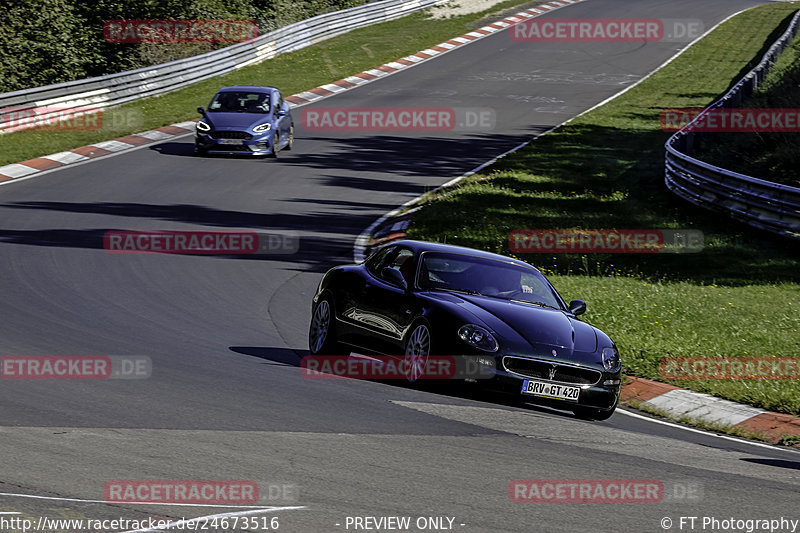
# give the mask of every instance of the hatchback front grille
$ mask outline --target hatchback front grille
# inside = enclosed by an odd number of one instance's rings
[[[534,379],[541,379],[566,383],[582,385],[589,385],[597,383],[602,378],[602,373],[599,371],[566,364],[515,357],[507,357],[503,357],[503,365],[508,371]]]
[[[209,134],[212,138],[219,139],[243,139],[248,140],[252,138],[252,135],[246,132],[240,131],[216,131]]]

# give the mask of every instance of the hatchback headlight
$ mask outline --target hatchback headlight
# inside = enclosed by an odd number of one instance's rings
[[[198,131],[202,132],[206,132],[211,130],[211,126],[201,120],[197,122],[196,127]]]
[[[615,347],[607,347],[602,349],[602,360],[604,368],[608,371],[612,372],[616,372],[620,367],[620,357],[618,352]]]
[[[496,352],[499,347],[497,340],[494,337],[487,329],[481,326],[473,324],[467,324],[458,329],[458,334],[461,339],[468,344],[479,349],[489,352]]]
[[[253,132],[258,133],[263,133],[269,131],[271,128],[271,123],[266,123],[255,126],[253,129]]]

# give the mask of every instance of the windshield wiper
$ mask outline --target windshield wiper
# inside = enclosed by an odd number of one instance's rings
[[[530,304],[553,309],[559,310],[558,308],[540,301],[535,301],[516,299],[508,299],[511,301],[522,303]]]
[[[433,288],[432,290],[450,291],[454,292],[458,292],[471,295],[477,295],[486,296],[481,293],[469,289],[453,288],[447,287],[441,288]]]

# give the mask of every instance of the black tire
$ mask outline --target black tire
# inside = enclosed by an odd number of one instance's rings
[[[293,123],[290,127],[288,140],[287,144],[284,148],[284,150],[289,151],[291,151],[293,147],[294,137],[294,126]]]
[[[313,355],[342,355],[349,354],[338,341],[336,337],[335,318],[335,312],[332,297],[328,294],[324,294],[314,305],[312,309],[312,318],[309,330],[309,352]],[[326,315],[325,308],[327,308],[327,327],[322,339],[318,339],[321,333],[319,320],[325,321],[324,317],[317,314]]]
[[[199,157],[206,157],[208,154],[208,150],[199,146],[200,145],[195,145],[195,155]]]

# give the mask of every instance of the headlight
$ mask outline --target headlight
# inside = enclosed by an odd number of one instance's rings
[[[210,125],[206,123],[201,120],[197,122],[196,127],[198,131],[205,132],[210,131],[211,129]]]
[[[269,131],[271,128],[271,123],[265,123],[254,127],[252,132],[259,133],[263,133]]]
[[[458,335],[463,341],[472,346],[488,352],[496,352],[499,346],[493,335],[485,328],[481,326],[473,324],[467,324],[458,329]]]
[[[616,348],[612,347],[607,347],[602,349],[602,360],[604,368],[608,371],[614,372],[620,369],[620,357],[618,352]]]

